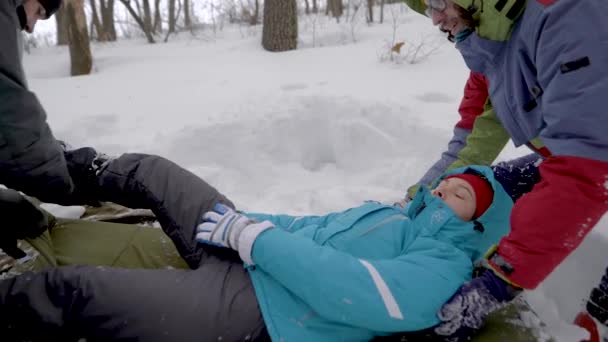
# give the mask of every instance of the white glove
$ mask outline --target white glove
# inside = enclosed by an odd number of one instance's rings
[[[214,207],[212,211],[207,212],[203,215],[201,223],[197,227],[196,241],[202,243],[230,248],[238,252],[242,260],[247,264],[254,265],[251,255],[253,244],[258,236],[267,229],[274,228],[274,225],[269,221],[258,222],[234,211],[234,210],[218,202]]]

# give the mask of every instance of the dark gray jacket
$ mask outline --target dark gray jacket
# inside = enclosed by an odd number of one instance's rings
[[[0,5],[0,67],[0,182],[8,187],[19,190],[45,201],[66,202],[73,190],[73,184],[68,172],[64,156],[47,123],[45,112],[35,95],[28,90],[21,62],[19,22],[16,12],[16,7],[21,0],[1,0]]]

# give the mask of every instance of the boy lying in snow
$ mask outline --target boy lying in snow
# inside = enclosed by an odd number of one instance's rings
[[[137,154],[126,154],[106,163],[91,181],[100,198],[130,207],[152,209],[162,226],[192,270],[136,270],[83,266],[60,267],[42,272],[24,274],[0,282],[0,335],[23,338],[32,335],[67,339],[85,337],[87,341],[132,339],[146,341],[243,341],[248,340],[301,341],[365,341],[395,332],[420,330],[439,324],[436,312],[464,281],[470,279],[474,261],[507,232],[512,201],[486,167],[470,167],[453,171],[444,176],[432,191],[423,187],[406,208],[371,202],[345,211],[324,216],[293,217],[284,215],[240,214],[231,209],[232,203],[216,190],[194,175],[163,158]]]

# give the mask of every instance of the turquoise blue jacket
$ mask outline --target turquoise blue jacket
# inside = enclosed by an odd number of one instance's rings
[[[271,229],[261,234],[255,242],[251,256],[256,266],[249,266],[249,271],[268,331],[273,341],[349,341],[368,341],[375,336],[396,332],[420,330],[438,324],[437,311],[471,275],[473,262],[509,231],[509,217],[512,205],[511,199],[494,179],[489,167],[472,167],[486,175],[494,187],[495,194],[492,206],[476,222],[464,222],[440,199],[432,196],[427,188],[421,187],[412,202],[405,208],[370,202],[348,210],[323,216],[296,217],[283,215],[248,214],[259,220],[271,220],[279,229]],[[463,167],[445,174],[462,173]]]

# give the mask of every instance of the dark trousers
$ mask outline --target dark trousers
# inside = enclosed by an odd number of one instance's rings
[[[229,200],[208,184],[189,172],[163,158],[140,154],[126,154],[110,162],[95,180],[98,199],[115,202],[129,207],[151,209],[157,216],[162,226],[192,270],[132,270],[86,266],[74,266],[58,268],[36,273],[28,273],[0,282],[0,337],[4,340],[21,341],[31,339],[66,341],[84,338],[90,341],[235,341],[266,340],[268,337],[249,276],[237,254],[231,250],[197,244],[194,240],[195,228],[202,214],[219,202],[232,206]]]

